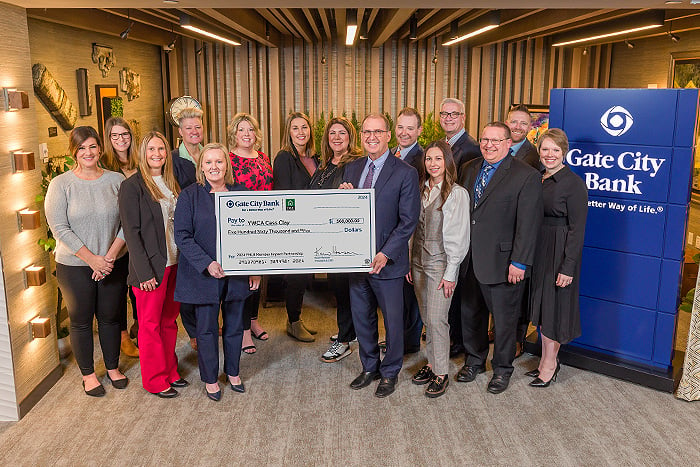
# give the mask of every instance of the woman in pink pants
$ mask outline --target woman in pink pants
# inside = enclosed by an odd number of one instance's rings
[[[180,188],[173,174],[172,163],[169,146],[164,136],[157,132],[150,132],[144,137],[140,146],[138,173],[122,183],[119,194],[119,210],[125,237],[130,254],[128,284],[132,286],[139,312],[139,326],[138,337],[143,388],[159,397],[170,398],[178,395],[177,389],[190,384],[178,374],[175,350],[177,335],[176,319],[179,313],[179,303],[173,300],[177,267],[178,253],[174,238],[173,222],[176,201]]]

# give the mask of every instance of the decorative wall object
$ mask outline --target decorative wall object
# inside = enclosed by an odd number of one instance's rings
[[[126,67],[119,71],[120,81],[120,87],[121,91],[127,94],[128,101],[131,101],[139,97],[141,92],[140,81],[140,75],[136,73],[132,70]]]
[[[92,55],[92,61],[98,65],[103,77],[107,77],[111,68],[116,65],[116,59],[115,59],[112,47],[93,43],[92,46],[93,50]]]
[[[89,90],[89,81],[88,70],[85,68],[79,68],[76,70],[76,74],[78,93],[78,105],[81,118],[92,114],[92,108]]]
[[[63,89],[42,63],[36,63],[32,67],[33,86],[36,94],[63,129],[67,131],[73,128],[78,117],[77,111]]]
[[[95,98],[97,113],[98,127],[98,131],[102,139],[104,140],[103,132],[104,130],[104,125],[106,121],[112,114],[111,103],[109,98],[113,98],[118,97],[118,87],[115,85],[95,85]]]

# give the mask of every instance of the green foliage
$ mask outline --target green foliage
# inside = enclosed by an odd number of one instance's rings
[[[439,139],[444,139],[445,135],[444,131],[440,125],[439,120],[435,120],[433,112],[431,112],[425,116],[422,125],[423,129],[421,134],[418,139],[419,144],[424,148],[429,144]]]
[[[321,155],[321,149],[322,139],[326,124],[326,120],[322,111],[320,118],[314,123],[312,130],[315,143],[315,150],[316,154]],[[332,119],[332,112],[330,117]]]
[[[110,107],[111,116],[114,116],[123,117],[123,101],[121,97],[115,97],[111,99],[110,100]]]
[[[683,297],[680,305],[678,310],[690,313],[692,312],[693,302],[695,291],[695,287],[694,289],[689,290],[687,294]]]

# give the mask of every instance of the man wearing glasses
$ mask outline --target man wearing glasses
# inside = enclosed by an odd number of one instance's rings
[[[466,119],[465,110],[465,106],[463,102],[454,98],[445,98],[441,104],[439,115],[440,117],[440,124],[446,135],[446,140],[452,149],[454,160],[459,173],[461,169],[461,165],[473,159],[481,156],[480,148],[476,141],[466,132],[464,127]]]
[[[509,156],[512,143],[510,128],[502,122],[493,122],[486,125],[481,134],[480,145],[483,156],[468,163],[463,167],[460,182],[470,194],[471,244],[460,273],[462,331],[465,350],[465,364],[455,377],[458,382],[471,382],[484,371],[489,348],[488,330],[489,312],[493,315],[495,335],[492,363],[493,375],[487,387],[488,393],[499,394],[507,388],[512,374],[516,343],[516,326],[519,320],[525,277],[529,274],[534,256],[536,242],[543,216],[541,177],[538,171],[519,160]]]
[[[347,189],[357,187],[365,189],[373,188],[375,195],[375,216],[376,254],[372,261],[370,273],[353,273],[350,278],[350,295],[352,316],[359,344],[359,353],[363,369],[359,376],[353,380],[350,386],[358,390],[368,386],[375,380],[381,379],[374,394],[378,397],[385,397],[393,393],[403,361],[403,280],[409,270],[408,241],[417,224],[420,211],[420,200],[417,171],[399,158],[392,155],[388,146],[391,136],[388,119],[380,114],[369,114],[362,122],[361,140],[367,155],[346,165],[343,184],[338,188]],[[377,306],[381,307],[386,331],[387,351],[382,361],[378,341],[378,325]]]

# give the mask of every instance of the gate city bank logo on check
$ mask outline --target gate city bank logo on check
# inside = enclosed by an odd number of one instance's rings
[[[603,113],[600,120],[601,127],[609,134],[616,137],[624,134],[632,127],[634,120],[632,116],[628,110],[621,106],[615,105]]]

